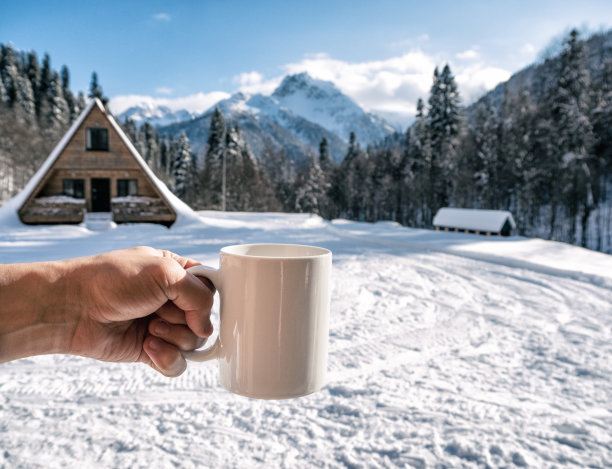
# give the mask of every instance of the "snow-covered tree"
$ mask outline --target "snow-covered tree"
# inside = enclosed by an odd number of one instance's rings
[[[2,79],[0,76],[0,103],[7,103],[8,101],[8,96]]]
[[[157,172],[160,168],[158,135],[153,125],[148,122],[145,122],[140,129],[140,135],[142,142],[141,144],[143,149],[143,156],[148,164]]]
[[[69,110],[69,121],[71,122],[78,116],[79,112],[77,100],[73,94],[70,90],[70,75],[68,67],[65,65],[63,65],[60,72],[61,82],[62,94],[67,105]]]
[[[594,204],[592,189],[591,172],[589,166],[592,162],[593,131],[590,115],[591,102],[589,73],[586,67],[584,45],[580,39],[578,31],[574,29],[569,34],[564,43],[564,49],[561,55],[561,65],[557,85],[554,89],[552,99],[552,118],[558,135],[556,142],[559,165],[562,169],[561,176],[562,187],[559,195],[564,197],[570,220],[570,237],[575,239],[576,233],[575,225],[577,216],[581,215],[581,243],[585,246],[587,234],[588,220]]]
[[[303,213],[307,213],[322,214],[327,203],[327,193],[329,188],[329,184],[320,165],[316,160],[313,155],[309,155],[306,169],[296,183],[295,204],[295,211]]]
[[[204,161],[204,166],[202,174],[202,193],[203,199],[201,202],[205,208],[216,209],[221,208],[222,203],[224,180],[227,175],[227,169],[225,159],[226,137],[226,124],[223,115],[217,106],[212,114],[209,134]]]
[[[59,76],[56,72],[52,72],[45,98],[47,102],[46,109],[47,113],[45,117],[49,127],[55,130],[62,131],[70,123],[70,113],[68,105],[65,100],[63,91],[61,85],[61,80]]]
[[[402,215],[402,221],[412,226],[422,226],[431,220],[427,199],[429,193],[430,182],[431,148],[424,102],[420,97],[417,101],[415,124],[406,131],[402,169],[402,191],[401,195]]]
[[[489,209],[500,209],[500,199],[499,195],[502,190],[500,177],[501,165],[499,150],[499,119],[491,98],[484,103],[480,105],[476,114],[474,127],[472,133],[474,140],[474,163],[472,168],[473,174],[473,180],[477,206]]]
[[[459,92],[450,68],[447,63],[440,74],[436,66],[434,73],[433,82],[430,92],[429,105],[427,118],[431,149],[430,180],[431,191],[429,197],[429,206],[433,215],[439,208],[448,204],[452,196],[453,173],[462,120]]]
[[[42,73],[40,65],[36,54],[33,50],[28,53],[27,59],[26,72],[29,80],[36,104],[36,112],[39,116],[40,89],[41,73]]]
[[[180,198],[185,198],[188,194],[190,187],[191,177],[193,168],[192,153],[188,138],[184,132],[182,132],[178,140],[177,149],[172,162],[173,192]]]
[[[96,72],[92,72],[88,97],[91,98],[98,98],[105,106],[109,100],[103,94],[102,88],[98,82],[98,76]]]

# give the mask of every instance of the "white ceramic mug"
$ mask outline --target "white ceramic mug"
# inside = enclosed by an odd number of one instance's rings
[[[223,247],[220,252],[220,265],[218,270],[205,266],[197,266],[187,269],[192,274],[208,278],[218,290],[220,298],[220,314],[219,337],[210,349],[182,353],[188,359],[194,361],[218,360],[220,382],[228,391],[245,396],[264,399],[282,399],[303,396],[317,391],[324,385],[327,365],[328,322],[330,299],[330,283],[332,255],[329,250],[317,247],[285,244],[253,244]]]

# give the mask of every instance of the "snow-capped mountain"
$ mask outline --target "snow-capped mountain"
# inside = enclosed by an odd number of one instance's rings
[[[295,114],[320,125],[348,142],[350,132],[355,132],[358,141],[365,145],[379,141],[394,131],[392,127],[379,117],[371,113],[367,113],[353,100],[338,90],[332,82],[314,79],[306,72],[298,74],[287,76],[270,97],[275,100],[282,106]]]
[[[133,120],[137,126],[141,126],[144,122],[148,122],[157,127],[168,125],[174,123],[191,120],[198,115],[183,109],[175,111],[172,111],[169,107],[161,105],[154,105],[153,103],[143,102],[142,104],[130,107],[117,116],[123,122],[126,118]]]
[[[219,107],[225,118],[232,125],[237,124],[254,155],[259,156],[266,145],[286,150],[290,158],[298,159],[309,153],[317,154],[319,145],[323,137],[327,139],[331,155],[334,159],[339,160],[344,156],[351,131],[355,132],[356,137],[362,146],[379,142],[395,130],[382,119],[361,109],[352,99],[342,93],[330,82],[314,79],[306,73],[287,76],[271,95],[256,94],[250,95],[239,92],[224,100],[220,101],[199,117],[171,123],[169,125],[157,124],[161,133],[168,133],[175,136],[185,131],[195,151],[206,145],[210,124],[210,119],[215,107]],[[123,119],[126,113],[122,113],[119,117]]]

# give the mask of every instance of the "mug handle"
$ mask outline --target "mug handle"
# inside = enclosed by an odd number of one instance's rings
[[[220,345],[220,333],[215,342],[211,347],[202,350],[186,351],[182,351],[181,353],[185,359],[196,362],[203,362],[218,358]],[[212,282],[214,287],[219,291],[222,287],[221,274],[219,270],[203,265],[197,265],[187,269],[188,272],[194,275],[206,278]]]

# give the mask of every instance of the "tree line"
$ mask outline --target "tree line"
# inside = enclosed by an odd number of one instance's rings
[[[85,106],[85,99],[82,92],[75,96],[70,89],[70,74],[67,66],[62,66],[59,72],[52,68],[49,55],[45,53],[41,63],[34,51],[27,52],[17,51],[10,45],[0,44],[0,200],[7,198],[22,188],[39,166],[43,160]]]
[[[289,159],[285,151],[268,144],[255,159],[236,124],[226,121],[219,109],[213,112],[207,146],[195,154],[186,136],[160,135],[151,124],[145,123],[139,128],[133,121],[126,120],[122,125],[146,161],[176,194],[195,209],[243,211],[277,211],[316,213],[327,219],[344,218],[365,221],[392,220],[411,227],[431,228],[433,218],[438,209],[445,206],[510,210],[516,219],[519,234],[563,241],[608,252],[612,252],[612,206],[610,202],[612,158],[612,60],[603,56],[597,75],[592,77],[587,66],[585,44],[574,30],[565,39],[561,55],[550,63],[545,74],[536,75],[540,92],[534,96],[525,88],[516,92],[507,87],[497,102],[490,96],[467,109],[463,105],[450,65],[434,69],[429,96],[417,101],[415,122],[405,132],[375,146],[362,147],[352,132],[345,157],[337,164],[330,158],[327,141],[298,161]],[[29,108],[29,114],[18,104],[20,118],[44,127],[53,116],[48,99],[47,103]],[[13,85],[10,99],[2,98],[1,103],[15,106],[23,92]],[[5,50],[3,46],[1,69],[5,97],[9,95],[6,77],[15,75],[4,71]],[[103,97],[99,85],[93,76],[89,94]],[[27,56],[19,56],[20,70],[27,70]]]
[[[448,206],[512,211],[516,220],[519,234],[558,240],[606,251],[612,250],[612,206],[610,202],[612,158],[612,62],[609,57],[604,60],[596,80],[591,78],[586,64],[585,46],[574,29],[565,39],[562,53],[548,74],[539,76],[541,96],[531,96],[527,89],[513,93],[507,86],[499,103],[495,105],[492,96],[476,104],[468,118],[449,64],[435,69],[428,99],[418,99],[415,123],[402,135],[378,146],[361,147],[352,132],[346,155],[338,165],[330,158],[326,140],[321,141],[318,154],[307,154],[302,162],[289,161],[284,151],[267,146],[257,160],[252,157],[237,128],[226,123],[217,108],[212,116],[210,134],[204,155],[184,154],[185,161],[171,163],[168,168],[174,179],[170,184],[180,196],[197,209],[254,210],[274,210],[315,213],[329,219],[340,217],[364,221],[392,220],[407,226],[431,228],[434,215],[442,207]]]

